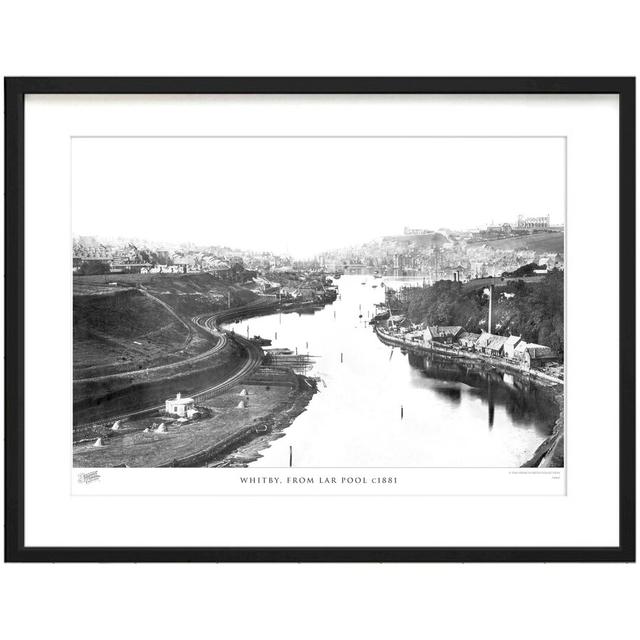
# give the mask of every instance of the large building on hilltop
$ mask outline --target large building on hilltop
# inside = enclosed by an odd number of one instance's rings
[[[545,216],[532,216],[526,217],[520,214],[518,217],[517,227],[521,229],[547,229],[551,226],[550,223],[550,215],[548,214]]]
[[[424,229],[412,228],[405,226],[404,231],[404,235],[428,235],[433,233],[433,231],[432,230]]]

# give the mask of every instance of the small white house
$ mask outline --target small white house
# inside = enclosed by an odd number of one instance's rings
[[[195,403],[193,398],[185,397],[183,398],[179,392],[175,398],[168,399],[165,403],[165,412],[180,417],[186,417],[190,411],[195,409]]]

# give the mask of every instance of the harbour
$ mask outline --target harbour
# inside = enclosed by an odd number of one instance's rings
[[[380,282],[387,286],[421,286],[422,278],[395,280],[391,277],[375,280],[373,275],[347,274],[339,279],[339,298],[332,304],[311,314],[279,313],[246,319],[225,326],[241,335],[256,334],[271,340],[273,349],[287,348],[310,358],[305,361],[304,373],[322,381],[307,407],[276,439],[250,444],[238,453],[251,467],[286,467],[292,450],[294,467],[515,467],[526,464],[536,450],[552,433],[559,411],[545,389],[533,384],[526,377],[493,368],[461,365],[427,357],[418,357],[379,340],[369,323],[384,298],[385,287],[372,287]]]

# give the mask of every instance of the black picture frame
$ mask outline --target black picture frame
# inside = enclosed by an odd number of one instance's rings
[[[281,77],[26,77],[5,79],[5,541],[5,561],[12,562],[635,562],[635,253],[635,78],[623,77]],[[25,496],[24,487],[24,255],[24,101],[26,94],[616,94],[619,98],[619,154],[620,250],[619,277],[620,294],[619,485],[619,545],[615,547],[279,547],[26,547],[24,537]]]

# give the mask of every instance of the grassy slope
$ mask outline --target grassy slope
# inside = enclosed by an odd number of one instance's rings
[[[120,275],[75,277],[73,281],[74,289],[74,377],[98,376],[172,363],[204,351],[215,342],[202,333],[190,331],[158,303],[133,287],[144,286],[149,293],[165,302],[187,321],[194,315],[227,307],[230,294],[232,307],[255,300],[256,295],[241,287],[221,282],[209,273],[178,275]]]
[[[529,250],[545,253],[564,253],[564,232],[553,232],[528,235],[526,236],[487,241],[479,244],[485,244],[496,249]]]
[[[164,362],[170,356],[180,357],[180,352],[188,347],[191,341],[191,332],[157,302],[134,289],[116,290],[102,295],[74,296],[73,303],[74,325],[74,374],[82,376],[103,375],[133,368],[153,366]]]

